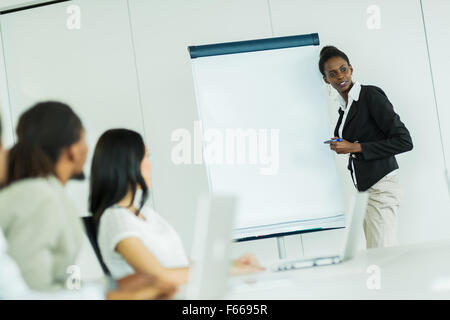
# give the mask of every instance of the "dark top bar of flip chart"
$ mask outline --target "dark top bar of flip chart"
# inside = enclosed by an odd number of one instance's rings
[[[272,38],[244,41],[233,42],[213,44],[197,46],[189,46],[188,48],[191,59],[203,57],[222,55],[258,51],[279,49],[304,46],[316,45],[320,44],[318,33],[313,33],[311,34],[291,36]]]
[[[17,12],[27,10],[36,8],[50,5],[59,3],[64,2],[73,1],[71,0],[54,0],[56,1],[51,1],[40,3],[28,5],[24,5],[24,6],[0,11],[0,15],[3,15]]]

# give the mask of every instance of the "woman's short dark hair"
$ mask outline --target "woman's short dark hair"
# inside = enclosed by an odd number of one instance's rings
[[[55,174],[55,165],[63,149],[79,141],[83,127],[80,119],[68,105],[59,102],[50,101],[38,103],[26,111],[20,116],[16,131],[18,138],[17,144],[10,150],[8,158],[8,176],[6,184],[10,184],[15,181],[27,178],[45,177],[51,174]]]
[[[64,103],[52,101],[44,102],[38,103],[23,113],[20,118],[17,126],[17,130],[18,141],[32,143],[40,147],[55,165],[63,149],[79,141],[83,127],[80,119],[70,107]]]
[[[322,75],[325,76],[324,66],[326,62],[330,59],[334,57],[340,57],[344,59],[348,64],[349,65],[351,65],[349,60],[346,54],[335,47],[333,46],[324,46],[320,52],[319,69]]]
[[[142,176],[140,166],[145,154],[145,145],[141,135],[137,132],[126,129],[112,129],[103,133],[96,145],[92,162],[90,180],[89,210],[94,215],[94,222],[98,228],[101,216],[105,210],[122,200],[131,189],[132,195],[130,206],[133,205],[138,184],[142,191],[142,196],[138,212],[142,209],[148,196],[148,189],[145,181]]]

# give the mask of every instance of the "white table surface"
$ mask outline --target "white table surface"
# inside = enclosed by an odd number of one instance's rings
[[[241,283],[240,288],[231,289],[225,297],[225,299],[321,299],[450,299],[450,239],[442,241],[436,241],[412,245],[364,250],[360,252],[351,260],[335,265],[316,267],[312,268],[279,272],[265,272],[247,276],[235,277],[230,281]],[[367,282],[371,274],[367,270],[370,265],[378,265],[380,272],[380,289],[368,289]]]

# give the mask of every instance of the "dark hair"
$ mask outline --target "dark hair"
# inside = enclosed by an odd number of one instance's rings
[[[131,187],[132,195],[130,206],[134,203],[134,201],[138,184],[142,190],[142,196],[138,212],[142,209],[148,196],[148,189],[144,179],[141,174],[140,164],[145,155],[145,145],[141,135],[137,132],[125,129],[112,129],[103,133],[96,145],[92,162],[90,181],[89,209],[94,217],[94,222],[97,227],[104,211],[118,202],[123,199]]]
[[[8,155],[7,178],[5,185],[7,186],[15,181],[26,178],[37,177],[45,177],[54,173],[54,167],[51,161],[42,149],[38,146],[34,144],[25,142],[21,142],[14,145],[10,150]]]
[[[22,142],[31,143],[41,148],[47,155],[54,165],[57,161],[63,149],[79,141],[83,127],[80,119],[68,105],[59,102],[49,101],[39,103],[35,105],[22,114],[19,120],[16,132],[17,134],[19,143]]]
[[[334,57],[340,57],[344,59],[349,64],[347,65],[351,65],[349,60],[346,54],[335,47],[333,46],[326,46],[322,48],[320,52],[319,69],[322,75],[325,76],[324,66],[326,62],[330,59]]]

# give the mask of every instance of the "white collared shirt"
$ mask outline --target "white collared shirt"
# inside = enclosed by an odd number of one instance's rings
[[[343,138],[342,137],[342,134],[345,122],[350,109],[352,105],[353,101],[358,101],[360,95],[361,87],[360,83],[356,81],[353,85],[351,89],[348,94],[348,103],[346,104],[344,99],[339,95],[339,101],[340,107],[344,112],[341,124],[338,131],[339,137]]]
[[[348,94],[348,101],[346,105],[344,98],[341,97],[343,96],[338,95],[339,100],[340,108],[344,112],[340,126],[338,130],[338,134],[340,138],[342,138],[342,134],[345,122],[350,109],[353,103],[353,101],[358,101],[361,89],[361,86],[359,82],[354,82],[354,83]],[[357,184],[356,175],[353,163],[352,161],[353,179],[353,180],[356,186]]]

